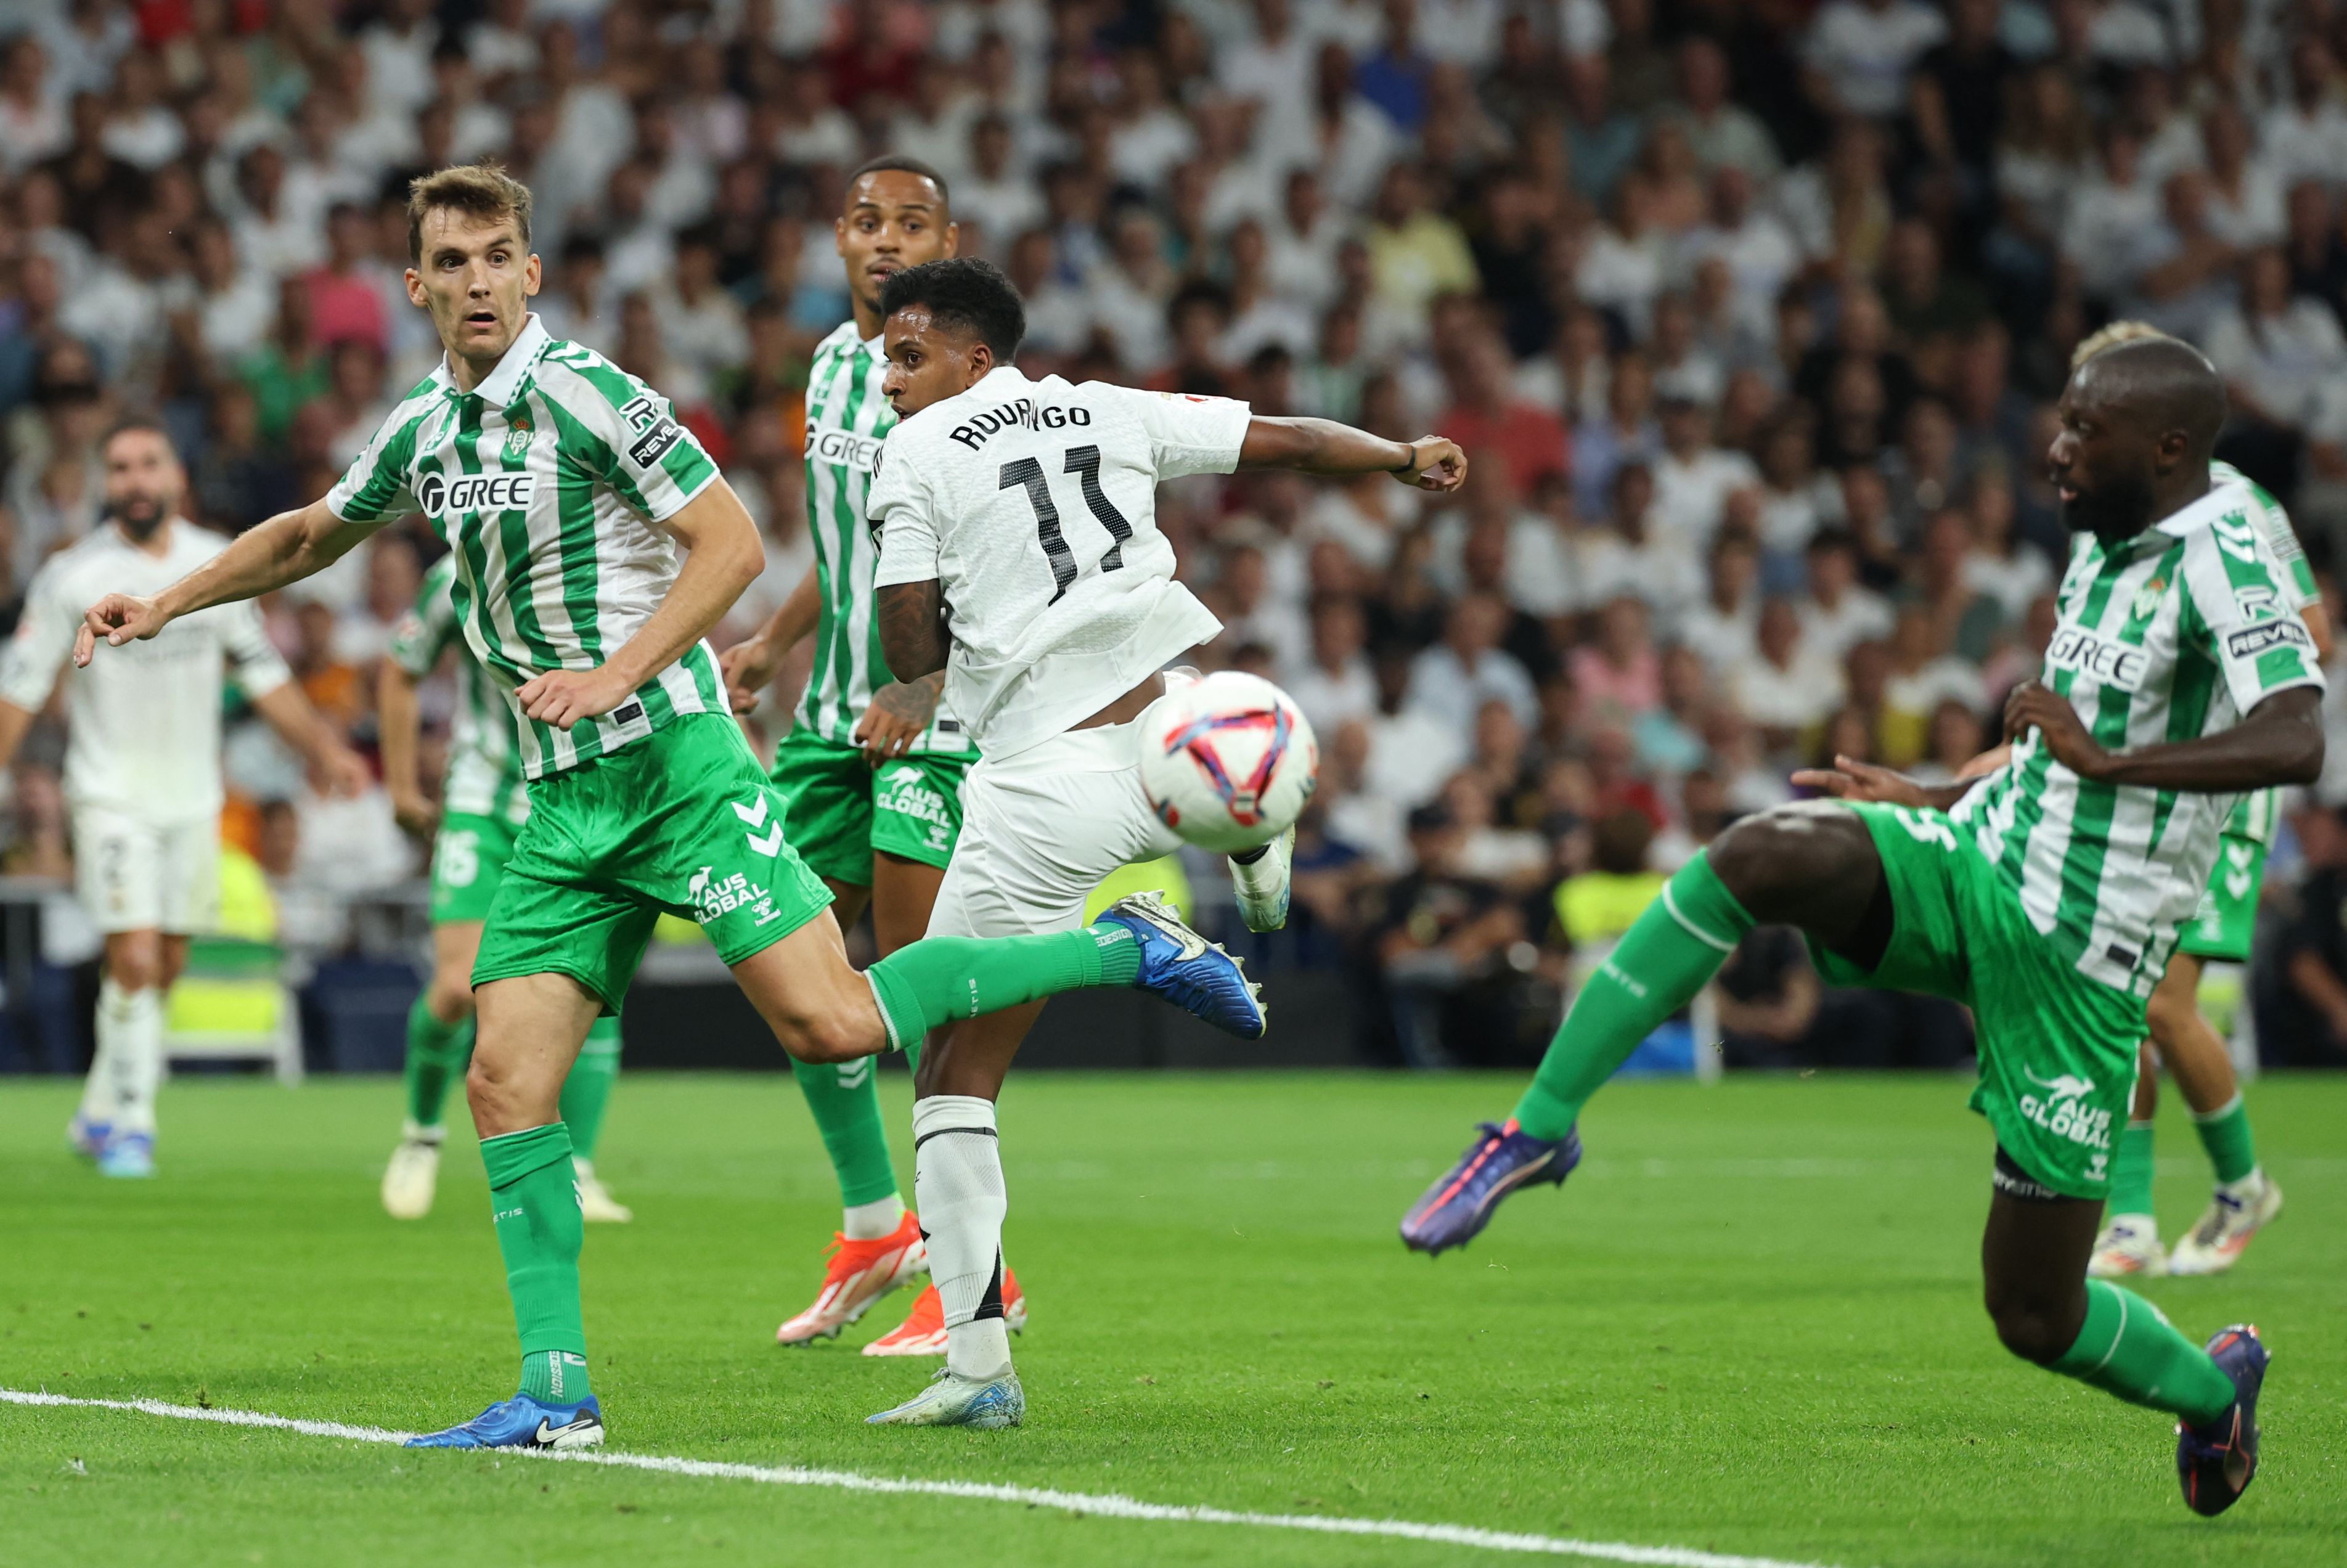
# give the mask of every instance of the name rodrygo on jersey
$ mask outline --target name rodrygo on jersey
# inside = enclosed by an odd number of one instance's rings
[[[938,579],[950,614],[953,642],[944,698],[989,755],[1010,756],[1095,713],[1183,652],[1218,635],[1222,624],[1174,577],[1174,548],[1155,524],[1155,486],[1164,478],[1235,470],[1251,415],[1245,402],[1143,392],[1097,382],[1073,385],[1057,375],[1032,382],[1014,366],[999,366],[970,389],[902,421],[887,439],[867,506],[882,541],[876,587]]]

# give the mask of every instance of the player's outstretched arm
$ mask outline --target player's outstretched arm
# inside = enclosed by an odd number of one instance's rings
[[[17,751],[36,716],[36,712],[4,699],[0,699],[0,770],[5,770],[11,764]]]
[[[2004,724],[2008,739],[2035,728],[2056,760],[2089,781],[2208,793],[2235,793],[2277,785],[2311,784],[2321,774],[2325,737],[2321,722],[2321,689],[2311,685],[2291,686],[2262,700],[2236,724],[2217,733],[2191,740],[2109,751],[2094,740],[2067,701],[2034,680],[2015,688],[2005,705]]]
[[[1239,468],[1282,468],[1330,477],[1348,477],[1387,471],[1401,483],[1439,494],[1455,491],[1464,483],[1468,457],[1455,443],[1435,435],[1407,443],[1387,439],[1336,422],[1318,418],[1255,416],[1251,419],[1240,453]]]
[[[818,569],[812,565],[790,595],[758,630],[721,654],[720,662],[731,704],[735,713],[746,713],[755,707],[760,692],[773,682],[781,660],[818,627],[821,601]]]
[[[687,548],[686,560],[658,610],[600,666],[591,670],[559,670],[539,674],[518,687],[516,696],[526,716],[566,730],[580,720],[609,712],[708,634],[764,567],[764,556],[755,524],[731,487],[720,477],[661,524]]]
[[[941,581],[935,578],[882,586],[876,589],[876,600],[884,654],[896,681],[910,684],[946,669],[951,645]]]
[[[152,637],[178,617],[222,603],[252,599],[316,573],[346,553],[379,525],[345,523],[322,499],[296,510],[277,515],[241,535],[218,555],[152,598],[110,593],[87,609],[73,651],[76,666],[87,668],[99,639],[113,646]]]

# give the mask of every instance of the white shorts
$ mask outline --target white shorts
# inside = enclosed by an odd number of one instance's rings
[[[963,823],[928,925],[928,934],[997,937],[1076,929],[1081,926],[1086,901],[1103,878],[1122,866],[1170,855],[1183,841],[1149,808],[1137,767],[1139,721],[1124,724],[1067,732],[1008,759],[980,758],[967,776],[962,789]]]
[[[216,817],[158,825],[98,806],[83,806],[73,811],[77,889],[84,909],[103,933],[152,929],[185,936],[214,928],[219,908],[219,825]]]

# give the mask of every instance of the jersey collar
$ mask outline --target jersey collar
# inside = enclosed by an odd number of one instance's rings
[[[502,407],[512,402],[520,384],[552,341],[537,312],[528,313],[523,327],[493,372],[473,390],[490,405]],[[466,395],[456,387],[448,356],[444,353],[443,360],[433,375],[444,391],[453,396]]]
[[[2180,508],[2155,525],[2152,530],[2177,538],[2183,538],[2213,522],[2219,517],[2239,506],[2239,497],[2230,493],[2235,488],[2231,484],[2213,482],[2207,494]]]

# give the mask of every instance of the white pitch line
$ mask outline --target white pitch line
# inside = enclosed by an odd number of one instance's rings
[[[1583,1558],[1661,1568],[1823,1568],[1818,1564],[1673,1547],[1584,1541],[1443,1523],[1259,1512],[1153,1503],[1124,1496],[966,1481],[891,1478],[798,1467],[772,1467],[591,1450],[519,1451],[513,1456],[695,1477],[891,1494],[914,1494],[1012,1503],[1107,1518],[1149,1522],[1228,1524],[1338,1535],[1390,1538],[1513,1553]],[[112,1400],[0,1388],[0,1404],[110,1409],[241,1427],[282,1430],[307,1436],[397,1445],[415,1434],[373,1427],[283,1417],[264,1412],[186,1406],[150,1399]]]

